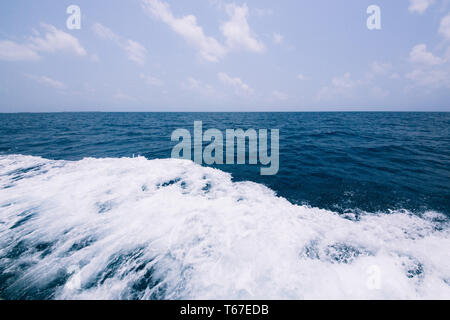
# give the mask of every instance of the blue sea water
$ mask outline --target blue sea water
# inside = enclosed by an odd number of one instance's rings
[[[450,299],[450,113],[55,113],[51,114],[0,114],[0,299],[347,299]],[[211,168],[183,160],[168,159],[176,142],[171,142],[171,133],[180,127],[193,131],[194,121],[203,121],[203,129],[280,129],[280,170],[276,176],[260,176],[260,165],[222,165]]]
[[[264,184],[292,202],[342,212],[346,210],[383,211],[390,209],[405,209],[422,212],[428,210],[434,210],[450,215],[450,113],[57,113],[53,114],[0,114],[0,154],[18,154],[39,156],[50,159],[79,160],[86,157],[129,157],[141,155],[149,159],[158,159],[170,158],[172,149],[175,144],[170,138],[173,131],[179,128],[186,128],[192,132],[194,121],[203,121],[203,129],[216,128],[224,132],[228,129],[268,128],[280,129],[280,172],[275,176],[262,177],[259,173],[260,165],[225,165],[216,167],[232,174],[235,181],[248,180]]]

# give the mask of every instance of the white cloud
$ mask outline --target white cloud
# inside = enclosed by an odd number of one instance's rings
[[[348,72],[341,76],[337,76],[333,77],[331,81],[331,85],[322,87],[318,92],[317,96],[317,100],[321,101],[322,100],[328,100],[340,96],[348,97],[352,95],[353,89],[362,84],[362,81],[356,81],[352,79],[351,74]]]
[[[302,81],[304,81],[308,79],[305,75],[301,74],[299,74],[297,75],[297,79],[298,79]]]
[[[52,88],[60,90],[62,90],[66,88],[66,85],[61,82],[50,78],[51,77],[43,76],[39,76],[31,75],[27,74],[26,76],[30,79],[42,85]]]
[[[391,69],[392,69],[392,65],[388,63],[385,63],[377,62],[376,61],[372,63],[371,69],[373,74],[376,75],[384,75],[388,74]]]
[[[448,40],[450,40],[450,14],[449,14],[443,18],[442,19],[440,23],[439,32],[441,34]]]
[[[103,25],[99,23],[95,23],[93,27],[94,32],[100,37],[108,40],[115,41],[119,42],[121,38],[110,29]]]
[[[133,102],[138,101],[135,98],[129,95],[122,92],[123,91],[118,91],[113,97],[114,100],[123,101]]]
[[[410,0],[409,12],[414,13],[423,14],[428,8],[430,6],[436,1],[434,0]]]
[[[427,46],[424,44],[419,44],[414,47],[410,53],[410,55],[409,60],[413,63],[428,65],[437,65],[441,64],[445,61],[439,57],[434,56],[431,52],[427,51]]]
[[[285,101],[286,99],[287,101],[289,97],[286,93],[276,90],[274,90],[272,93],[272,95],[275,99]]]
[[[99,23],[94,23],[93,29],[96,35],[104,39],[112,41],[122,49],[125,53],[130,61],[132,61],[140,65],[144,65],[146,60],[147,55],[147,51],[145,47],[141,44],[137,42],[130,39],[124,39],[105,26]]]
[[[182,85],[183,88],[193,91],[204,96],[211,97],[217,97],[216,91],[211,85],[203,83],[200,81],[192,77],[189,77]]]
[[[201,85],[200,81],[199,81],[192,77],[189,77],[187,80],[186,87],[190,89],[196,89],[200,87],[201,87]]]
[[[5,40],[0,42],[0,60],[11,61],[32,61],[40,59],[38,53],[26,45],[18,44],[12,41]]]
[[[226,40],[226,45],[222,44],[213,37],[206,35],[202,27],[198,25],[197,18],[193,15],[186,15],[182,17],[175,17],[168,3],[158,0],[142,0],[142,5],[144,9],[148,14],[165,23],[176,33],[180,35],[190,45],[198,50],[201,57],[208,61],[216,62],[223,58],[229,51],[243,49],[255,52],[262,52],[264,49],[264,44],[257,40],[250,29],[247,19],[248,17],[248,8],[246,4],[239,6],[233,4],[229,4],[225,6],[227,12],[231,19],[221,25],[221,30]]]
[[[81,45],[78,40],[78,39],[67,33],[58,29],[52,25],[41,23],[41,27],[47,31],[45,34],[44,38],[37,36],[31,38],[31,42],[30,47],[37,51],[51,52],[52,53],[58,51],[66,51],[74,54],[80,56],[86,56],[87,52]]]
[[[284,39],[284,38],[281,34],[277,33],[273,33],[273,41],[275,44],[279,44],[283,43]]]
[[[158,78],[152,76],[141,74],[140,77],[142,79],[149,85],[152,86],[160,87],[164,85],[163,81]]]
[[[406,75],[406,78],[412,81],[416,84],[420,86],[433,88],[450,87],[450,75],[447,71],[441,70],[420,69],[416,69]]]
[[[431,52],[427,51],[427,46],[424,44],[418,44],[412,50],[409,59],[414,65],[414,69],[405,75],[405,78],[411,81],[414,85],[431,89],[437,89],[445,87],[450,87],[450,70],[448,67],[448,63],[450,56],[444,56],[444,58],[436,56]]]
[[[41,23],[41,28],[46,31],[44,37],[40,36],[37,30],[33,29],[34,36],[30,37],[27,43],[21,44],[7,40],[0,41],[0,60],[13,61],[32,61],[41,59],[40,58],[39,52],[45,52],[54,53],[58,51],[62,51],[81,56],[86,56],[87,52],[78,40],[78,39],[67,33],[58,29],[52,25]]]
[[[379,99],[387,97],[390,92],[382,88],[376,82],[376,80],[381,80],[385,78],[376,78],[382,76],[386,78],[396,79],[400,76],[396,73],[392,73],[392,64],[374,61],[371,65],[369,70],[365,73],[363,77],[354,79],[350,73],[348,72],[342,75],[333,77],[331,80],[331,84],[324,86],[318,90],[316,98],[317,101],[341,98],[357,98],[359,94],[371,95],[373,97]]]
[[[144,46],[137,42],[132,40],[127,40],[126,44],[124,45],[124,49],[128,57],[128,59],[140,65],[142,65],[145,63],[147,52],[146,48]]]
[[[198,49],[201,56],[208,61],[217,61],[226,54],[226,49],[215,38],[206,36],[202,28],[197,23],[196,17],[192,15],[188,15],[181,18],[176,18],[173,14],[168,4],[157,0],[143,0],[142,4],[146,12],[170,26],[172,30],[184,38],[189,44]]]
[[[235,88],[237,93],[242,93],[251,94],[253,93],[253,89],[252,89],[245,83],[239,78],[235,78],[231,77],[225,73],[221,72],[218,75],[219,80],[226,85],[230,86]]]
[[[227,46],[232,49],[246,49],[250,51],[259,52],[264,51],[265,47],[263,43],[256,39],[256,38],[251,31],[247,20],[248,16],[248,8],[246,4],[243,4],[241,7],[235,4],[229,4],[226,6],[226,10],[231,19],[231,20],[223,24],[221,27],[222,32],[226,39]]]
[[[342,76],[334,77],[332,80],[332,85],[337,88],[352,88],[356,85],[354,81],[351,78],[351,74],[347,72]]]

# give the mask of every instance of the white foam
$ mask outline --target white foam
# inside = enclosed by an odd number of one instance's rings
[[[182,160],[148,160],[144,158],[102,159],[85,159],[77,162],[47,160],[36,157],[11,155],[0,157],[0,258],[0,274],[4,297],[29,297],[38,292],[57,299],[284,299],[350,298],[373,299],[450,298],[450,241],[448,223],[443,215],[432,213],[419,217],[406,212],[367,214],[356,221],[326,210],[294,205],[260,184],[249,182],[232,182],[229,174]]]

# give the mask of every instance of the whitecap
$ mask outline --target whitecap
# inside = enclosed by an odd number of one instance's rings
[[[440,213],[429,212],[420,217],[406,211],[364,214],[356,220],[325,210],[292,204],[265,186],[250,182],[233,182],[229,173],[197,165],[190,161],[170,159],[148,160],[144,158],[86,159],[79,161],[53,161],[31,156],[9,155],[0,157],[0,296],[9,299],[353,299],[450,299],[450,243],[448,219]]]

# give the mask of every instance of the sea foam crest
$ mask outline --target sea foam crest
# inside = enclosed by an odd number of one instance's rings
[[[144,158],[100,159],[86,159],[79,161],[53,161],[31,156],[10,155],[0,157],[0,297],[8,299],[274,299],[357,298],[367,299],[450,298],[450,242],[448,222],[444,215],[430,212],[421,217],[405,212],[366,214],[354,220],[329,211],[292,204],[262,185],[250,182],[233,182],[229,173],[200,166],[186,160],[148,160]]]

